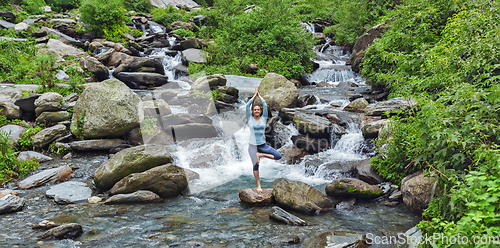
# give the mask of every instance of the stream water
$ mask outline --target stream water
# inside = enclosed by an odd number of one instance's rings
[[[335,210],[317,215],[294,214],[311,224],[307,226],[290,226],[270,220],[271,207],[252,207],[241,202],[237,195],[241,189],[256,187],[250,159],[247,152],[249,129],[243,125],[245,101],[261,80],[227,75],[228,84],[241,90],[238,108],[213,117],[214,123],[221,133],[219,138],[189,140],[168,146],[176,165],[198,172],[201,178],[189,182],[189,190],[185,195],[152,204],[118,205],[90,204],[86,203],[66,205],[59,205],[44,196],[50,185],[18,192],[26,201],[26,207],[20,212],[0,216],[0,246],[5,247],[168,247],[192,247],[198,242],[213,247],[271,247],[275,241],[298,235],[303,240],[289,247],[302,247],[321,233],[328,231],[348,231],[353,233],[396,236],[412,227],[420,221],[420,216],[412,213],[402,204],[390,208],[375,202],[358,202],[350,208],[340,203]],[[364,91],[370,87],[345,64],[350,54],[344,54],[340,47],[324,46],[316,61],[321,67],[307,77],[311,82],[327,81],[334,85],[343,81],[350,81],[360,85],[350,92],[347,88],[309,86],[298,89],[321,99],[316,104],[305,107],[310,111],[336,111],[348,124],[347,132],[332,148],[320,153],[306,156],[301,163],[292,165],[265,159],[261,161],[260,174],[263,188],[271,188],[274,180],[283,177],[304,182],[324,192],[324,187],[334,179],[347,176],[323,166],[335,162],[357,161],[368,158],[359,148],[364,140],[360,130],[359,115],[341,111],[348,103],[349,96]],[[72,180],[85,182],[91,186],[93,172],[108,159],[106,154],[77,154],[72,159],[64,160],[57,159],[43,164],[37,171],[47,168],[68,165],[75,169]],[[47,219],[60,223],[74,222],[83,226],[84,234],[75,240],[40,241],[41,230],[31,230],[31,225]],[[164,64],[170,78],[175,78],[172,69],[181,59],[165,56],[161,48],[151,56],[164,57]],[[205,167],[191,167],[192,162],[201,157],[213,157]],[[289,137],[299,132],[290,124],[281,129],[282,134]],[[173,113],[188,112],[184,107],[172,106]],[[184,91],[190,88],[184,83],[180,83]],[[93,194],[105,198],[106,193]],[[333,243],[327,247],[339,247]]]

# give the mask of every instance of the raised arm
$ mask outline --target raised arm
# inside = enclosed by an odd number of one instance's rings
[[[250,99],[246,105],[245,110],[246,108],[246,117],[247,123],[248,121],[251,116],[252,110],[251,112],[251,108],[253,101],[253,99],[254,98]]]

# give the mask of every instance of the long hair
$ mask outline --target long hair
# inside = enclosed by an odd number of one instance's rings
[[[259,116],[262,116],[263,114],[263,105],[260,103],[256,103],[252,104],[252,106],[251,111],[252,109],[251,114],[253,117],[254,115],[253,110],[255,106],[258,106],[260,108],[261,112]]]

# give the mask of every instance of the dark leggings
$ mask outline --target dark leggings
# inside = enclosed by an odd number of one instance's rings
[[[259,169],[259,165],[257,162],[257,152],[262,153],[271,154],[273,155],[275,160],[277,160],[281,159],[282,155],[275,149],[271,147],[264,143],[265,144],[257,145],[252,145],[250,144],[248,149],[253,165],[253,171],[258,171]]]

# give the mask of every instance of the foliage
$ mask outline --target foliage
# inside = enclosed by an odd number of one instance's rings
[[[175,31],[175,34],[185,37],[194,37],[196,36],[192,31],[181,29],[179,29]]]
[[[10,1],[8,0],[0,0],[0,6],[1,8],[10,7]]]
[[[165,8],[157,8],[152,11],[153,19],[153,21],[161,24],[165,26],[167,26],[176,21],[182,21],[186,22],[189,21],[189,17],[185,10],[178,10],[173,7],[173,6],[169,6]]]
[[[371,82],[380,87],[391,89],[391,96],[416,97],[419,103],[418,111],[404,118],[394,117],[391,132],[387,139],[379,141],[379,145],[387,143],[386,147],[379,150],[386,158],[379,157],[372,160],[372,165],[384,176],[398,183],[406,175],[421,169],[431,171],[440,176],[440,183],[443,197],[435,197],[423,214],[424,219],[419,225],[430,237],[435,233],[443,233],[448,237],[460,235],[472,240],[474,236],[500,236],[500,199],[500,124],[498,118],[500,114],[500,20],[500,3],[496,1],[474,1],[470,0],[454,1],[417,1],[410,0],[398,7],[390,30],[386,33],[368,49],[363,65],[362,73]],[[447,247],[451,245],[439,241],[436,246]]]
[[[47,52],[35,57],[35,64],[37,68],[37,72],[39,75],[40,80],[41,78],[41,83],[44,87],[52,88],[55,84],[54,80],[54,76],[55,72],[53,71],[53,67],[54,67],[56,63],[56,59],[55,54],[51,53],[52,52]]]
[[[46,2],[47,4],[52,6],[53,9],[52,10],[56,12],[59,12],[63,10],[67,10],[71,9],[76,8],[79,6],[80,1],[78,0],[46,0]]]
[[[125,24],[125,16],[126,10],[124,7],[124,0],[82,0],[81,5],[79,9],[81,14],[81,20],[88,25],[87,27],[89,31],[97,35],[112,41],[118,42],[122,40],[122,34],[128,30],[127,26]]]
[[[72,122],[70,126],[70,129],[73,134],[79,139],[82,140],[84,139],[83,134],[83,129],[84,119],[86,112],[86,110],[84,110],[81,115],[77,120],[76,122]]]
[[[158,127],[158,122],[157,118],[150,116],[146,116],[141,125],[141,133],[148,134],[146,135],[151,136],[155,135],[159,128]]]
[[[137,29],[131,29],[130,32],[134,37],[141,37],[144,33],[144,31]]]
[[[311,59],[314,55],[312,48],[313,44],[312,35],[306,32],[290,10],[285,2],[280,0],[262,2],[262,6],[256,7],[249,12],[241,13],[240,7],[231,1],[218,1],[215,6],[218,10],[217,15],[210,15],[212,19],[208,20],[219,26],[214,38],[216,45],[208,49],[211,55],[206,65],[199,67],[197,71],[205,70],[209,74],[215,73],[232,74],[245,74],[249,64],[254,63],[260,68],[266,69],[256,76],[262,76],[268,71],[272,71],[289,78],[296,78],[311,70]]]
[[[17,42],[2,40],[0,43],[0,79],[7,81],[12,81],[18,83],[31,83],[33,75],[37,73],[37,67],[33,65],[40,55],[37,54],[37,50],[35,47],[36,42]]]
[[[152,11],[153,7],[153,5],[147,0],[125,0],[125,8],[128,10],[137,11],[135,12],[149,13]]]
[[[32,149],[32,137],[37,133],[42,130],[42,127],[38,126],[34,126],[36,127],[28,127],[26,130],[21,136],[18,142],[19,148],[19,150],[23,151]]]
[[[225,95],[226,94],[218,90],[212,90],[211,93],[212,99],[215,100],[219,100],[219,101],[223,100],[223,99]]]
[[[20,5],[28,14],[33,15],[44,14],[43,10],[40,8],[47,5],[44,0],[22,0],[20,4]]]
[[[10,181],[15,178],[23,177],[31,170],[36,169],[39,165],[38,160],[34,159],[29,160],[20,162],[22,161],[17,160],[16,153],[13,146],[9,144],[7,134],[0,132],[0,184]]]

